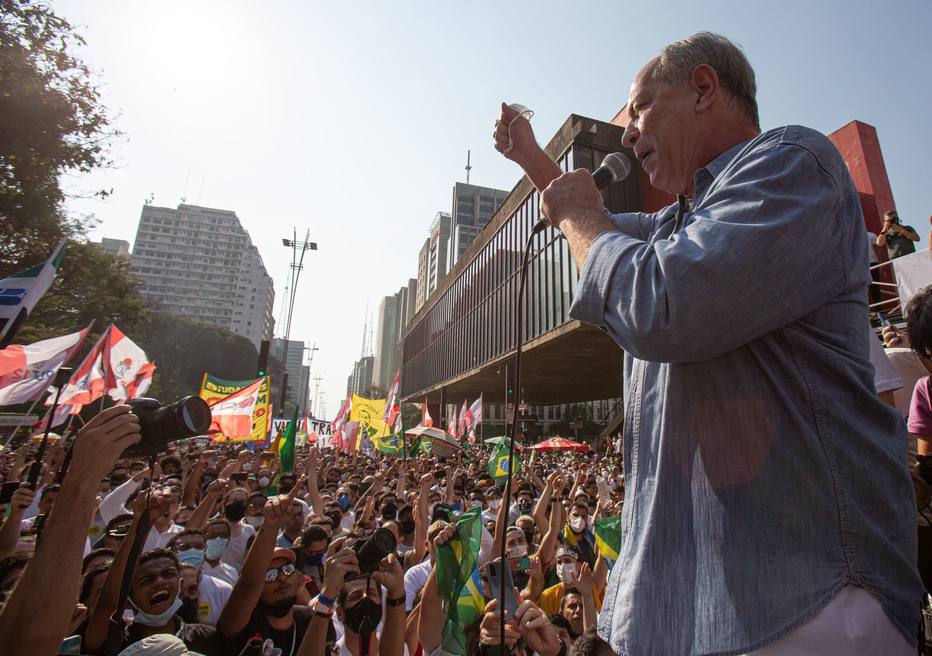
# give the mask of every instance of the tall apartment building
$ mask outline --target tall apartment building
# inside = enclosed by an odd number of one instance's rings
[[[370,355],[361,358],[354,363],[352,371],[348,378],[347,385],[347,399],[353,394],[361,395],[373,384],[374,356]]]
[[[274,285],[256,248],[234,212],[182,204],[175,209],[145,205],[142,211],[130,263],[142,283],[140,290],[145,302],[158,310],[183,316],[227,329],[252,341],[258,347],[262,339],[270,339],[273,333]]]
[[[440,276],[441,279],[454,265],[464,253],[477,234],[485,227],[489,220],[508,195],[508,191],[456,182],[453,189],[453,200],[448,255],[446,259],[447,267]]]
[[[401,343],[405,326],[414,314],[411,295],[417,287],[417,280],[411,278],[406,285],[401,287],[395,295],[385,297],[380,301],[377,318],[373,383],[387,391],[396,373],[400,367]]]
[[[417,308],[424,303],[446,274],[449,268],[448,258],[451,218],[450,212],[438,212],[431,224],[429,229],[430,235],[422,247],[419,257]]]
[[[310,367],[304,364],[305,343],[300,340],[288,340],[288,349],[286,355],[284,347],[286,340],[282,338],[274,338],[271,342],[270,356],[280,362],[285,355],[284,370],[288,375],[286,395],[286,403],[298,408],[300,413],[305,413],[309,408],[308,402],[309,398]],[[273,386],[272,402],[277,408],[279,403],[281,394],[280,381],[276,382],[273,376],[272,382]],[[284,416],[290,416],[288,412]]]

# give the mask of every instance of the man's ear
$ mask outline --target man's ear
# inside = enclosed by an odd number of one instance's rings
[[[713,106],[720,96],[721,90],[718,75],[714,68],[706,64],[700,64],[693,69],[689,79],[689,85],[692,90],[697,93],[696,108],[696,113],[703,113]]]

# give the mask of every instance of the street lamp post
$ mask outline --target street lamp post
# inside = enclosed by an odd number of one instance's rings
[[[286,399],[288,376],[286,368],[292,318],[298,280],[303,269],[303,259],[307,250],[317,250],[317,243],[309,241],[309,229],[303,241],[297,241],[295,228],[292,239],[282,238],[283,246],[292,248],[291,279],[290,293],[286,326],[285,340],[282,352],[282,385],[280,401],[280,416],[284,416],[284,411]],[[300,247],[300,256],[297,254]]]

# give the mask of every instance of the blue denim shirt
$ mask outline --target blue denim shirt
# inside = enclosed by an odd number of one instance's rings
[[[605,329],[624,350],[626,500],[623,521],[623,551],[610,575],[598,630],[619,655],[741,654],[772,642],[813,617],[846,585],[860,586],[875,596],[896,626],[915,643],[922,587],[916,568],[916,507],[907,465],[907,433],[898,412],[877,399],[869,360],[866,239],[858,195],[839,152],[823,135],[798,125],[772,130],[732,148],[695,173],[694,200],[680,230],[673,234],[675,205],[655,213],[608,215],[618,230],[603,232],[590,246],[570,315]]]

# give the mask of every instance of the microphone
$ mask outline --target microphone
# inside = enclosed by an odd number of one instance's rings
[[[629,175],[631,168],[630,161],[624,153],[617,152],[606,155],[602,163],[592,174],[592,176],[597,188],[601,189],[613,182],[618,182],[625,179]],[[532,234],[538,234],[551,224],[543,217],[535,225],[532,230]]]

